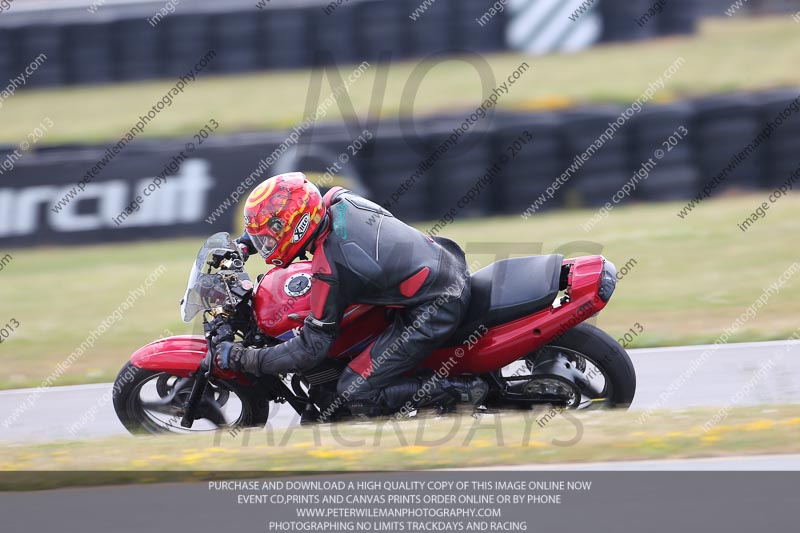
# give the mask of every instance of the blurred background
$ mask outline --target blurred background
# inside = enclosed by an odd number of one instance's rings
[[[370,197],[421,229],[454,238],[482,265],[522,242],[526,253],[602,253],[626,269],[614,300],[597,322],[617,338],[640,322],[632,347],[711,342],[796,261],[797,199],[788,189],[773,202],[767,196],[796,176],[800,162],[800,71],[800,0],[330,0],[0,0],[0,322],[12,326],[0,349],[8,370],[0,377],[0,388],[37,385],[157,269],[164,267],[143,295],[65,371],[58,384],[111,381],[134,348],[158,337],[191,330],[179,320],[178,305],[191,261],[205,237],[217,231],[242,231],[240,200],[260,181],[283,171],[304,171],[323,189],[340,184]],[[798,289],[789,284],[737,332],[731,340],[785,339],[795,332]],[[770,208],[739,228],[764,201]],[[253,259],[248,266],[254,274],[265,268]]]

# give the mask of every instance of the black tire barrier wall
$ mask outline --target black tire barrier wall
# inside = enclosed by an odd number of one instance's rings
[[[431,163],[423,165],[443,145],[464,117],[457,114],[416,120],[388,119],[369,124],[319,125],[305,132],[297,144],[239,192],[239,203],[259,181],[277,173],[300,169],[325,188],[338,184],[367,195],[407,221],[438,220],[455,207],[457,218],[523,213],[624,110],[618,106],[599,106],[561,112],[517,113],[501,111],[477,124]],[[119,214],[121,193],[128,202],[136,190],[153,179],[184,146],[181,142],[141,140],[124,150],[93,182],[92,193],[78,194],[68,216],[52,212],[52,203],[63,196],[103,155],[106,147],[47,147],[33,152],[3,172],[0,190],[0,246],[83,243],[206,234],[240,228],[240,204],[234,201],[210,223],[205,220],[287,137],[286,131],[212,137],[191,158],[194,166],[181,168],[169,187],[187,187],[191,195],[201,188],[196,215],[192,205],[177,209],[184,215],[115,227],[109,214]],[[591,207],[606,204],[658,148],[664,149],[664,141],[683,127],[689,132],[662,157],[646,179],[622,202],[682,200],[695,196],[782,111],[793,105],[799,111],[788,115],[764,142],[728,174],[713,191],[772,189],[800,167],[800,89],[785,89],[747,94],[732,94],[646,107],[623,125],[535,212],[560,208]],[[22,193],[52,199],[34,204],[35,213],[18,213]],[[101,213],[80,230],[65,219],[80,213]],[[174,211],[172,192],[159,191],[149,202]],[[512,158],[509,147],[522,137],[528,139]],[[508,160],[486,181],[483,176],[504,157]],[[357,151],[351,147],[360,134],[364,140]],[[11,149],[0,149],[0,165]],[[20,222],[35,220],[33,229]],[[341,162],[338,178],[333,164]],[[475,191],[466,203],[463,198],[471,190]]]
[[[569,178],[569,185],[562,193],[568,206],[601,206],[607,201],[607,191],[617,191],[627,180],[632,167],[629,162],[630,131],[626,128],[622,127],[576,171]],[[565,146],[562,154],[575,154],[562,164],[566,168],[575,162],[574,155],[583,153],[620,115],[620,110],[613,106],[588,109],[566,113],[562,127]]]
[[[734,16],[765,15],[788,14],[793,14],[800,10],[800,1],[796,0],[758,0],[745,2],[739,7]],[[734,0],[704,0],[697,3],[698,14],[702,17],[727,17],[726,12],[734,4]]]
[[[255,0],[232,0],[225,2],[198,1],[181,6],[152,26],[149,22],[164,2],[104,5],[92,15],[82,7],[44,12],[4,12],[0,20],[0,81],[16,76],[35,57],[44,52],[49,59],[29,82],[31,87],[83,84],[175,77],[210,49],[219,53],[211,71],[224,74],[273,69],[310,68],[330,63],[343,64],[375,61],[383,54],[391,54],[392,61],[451,51],[494,52],[504,50],[508,10],[498,13],[481,26],[477,23],[492,3],[485,0],[437,0],[414,20],[409,17],[421,4],[421,0],[350,0],[331,10],[326,8],[329,2],[270,2],[267,9],[255,9]],[[671,0],[646,26],[635,23],[656,0],[598,0],[604,23],[603,41],[623,41],[694,32],[698,0]]]
[[[603,21],[602,41],[608,42],[623,41],[632,41],[666,36],[690,34],[696,31],[700,15],[701,0],[603,0],[599,6]]]
[[[552,112],[535,115],[513,115],[501,116],[501,121],[492,137],[492,149],[494,154],[509,155],[507,147],[527,131],[532,138],[531,142],[503,168],[493,187],[494,191],[492,209],[492,213],[519,214],[528,208],[534,198],[541,194],[564,170],[563,161],[568,159],[561,134],[562,118]],[[555,195],[545,207],[549,209],[561,207],[564,203],[564,195]]]
[[[93,15],[81,7],[44,12],[4,12],[0,20],[0,80],[7,80],[19,74],[31,60],[43,52],[49,59],[26,86],[34,87],[98,83],[171,77],[184,70],[210,48],[218,52],[220,60],[214,62],[213,72],[236,73],[269,69],[306,68],[334,62],[341,64],[376,60],[382,52],[390,53],[395,61],[449,50],[496,51],[505,49],[506,10],[480,28],[475,21],[489,8],[486,0],[437,0],[415,22],[408,17],[421,4],[420,0],[350,0],[327,14],[325,0],[318,3],[271,2],[268,9],[255,9],[253,0],[231,0],[224,3],[198,0],[165,17],[154,29],[147,21],[163,6],[163,2],[123,5],[104,5]],[[659,0],[597,0],[604,26],[602,41],[629,41],[695,32],[700,16],[724,17],[732,0],[669,0],[643,21],[642,17],[657,5]],[[736,16],[799,12],[800,4],[797,0],[754,0],[743,5]]]
[[[731,158],[739,150],[732,150],[731,147],[744,147],[758,135],[758,131],[763,127],[759,122],[756,113],[756,107],[752,100],[743,95],[735,95],[703,99],[696,102],[690,130],[696,144],[705,148],[696,152],[696,164],[702,176],[715,176],[730,162]],[[738,186],[746,187],[759,185],[758,179],[764,168],[764,150],[759,150],[739,163],[733,171],[727,174],[725,187]]]
[[[625,2],[602,2],[599,6],[603,22],[602,41],[628,41],[651,38],[657,35],[658,27],[656,23],[657,14],[649,24],[640,24],[636,22],[646,13],[653,3],[653,0],[629,0]]]
[[[46,53],[47,61],[30,80],[31,87],[100,83],[173,77],[183,72],[208,50],[214,50],[219,54],[210,71],[224,74],[273,69],[311,68],[331,63],[341,64],[371,62],[387,55],[394,61],[450,51],[496,52],[504,49],[505,14],[500,13],[482,28],[474,21],[488,9],[484,0],[438,0],[414,21],[409,17],[421,4],[420,0],[350,0],[329,13],[324,10],[329,2],[271,2],[268,9],[256,9],[254,0],[183,5],[151,27],[149,21],[164,2],[120,7],[113,4],[102,6],[97,14],[89,14],[83,8],[44,14],[15,13],[13,9],[0,17],[0,81],[15,77],[38,53]]]
[[[695,153],[705,150],[701,147],[695,148],[692,142],[697,140],[691,128],[693,112],[692,106],[686,103],[678,103],[643,109],[631,122],[631,151],[632,161],[644,162],[653,157],[655,149],[664,148],[662,143],[683,126],[689,132],[686,140],[680,142],[669,150],[650,173],[648,179],[638,183],[636,194],[639,199],[648,201],[685,199],[695,194],[700,178],[704,175],[695,164]]]
[[[800,162],[800,120],[794,118],[783,122],[779,129],[773,133],[761,159],[764,175],[764,183],[767,187],[772,188],[787,180],[787,176],[796,171]],[[760,104],[755,110],[756,115],[759,126],[775,118],[777,114],[784,110],[788,102],[797,96],[798,91],[786,90],[777,90],[761,95]]]

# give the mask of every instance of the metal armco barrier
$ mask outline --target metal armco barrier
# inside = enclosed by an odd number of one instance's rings
[[[368,196],[407,221],[437,220],[453,208],[458,219],[497,214],[520,215],[561,176],[568,177],[541,210],[601,205],[609,200],[658,149],[664,152],[646,179],[639,181],[629,201],[659,201],[691,198],[712,178],[725,173],[714,194],[729,189],[771,188],[784,181],[800,165],[800,88],[703,98],[699,100],[646,106],[573,172],[566,171],[622,110],[620,106],[600,106],[554,113],[514,113],[499,110],[442,150],[462,116],[457,114],[423,119],[386,119],[376,123],[319,125],[304,132],[298,141],[270,165],[263,162],[286,140],[289,132],[267,132],[213,137],[191,154],[157,191],[143,192],[185,146],[182,142],[141,140],[127,148],[80,191],[75,184],[106,154],[106,147],[47,147],[16,161],[0,149],[0,247],[46,244],[86,243],[197,235],[241,228],[241,200],[262,180],[277,173],[300,170],[323,189],[339,184]],[[140,194],[140,208],[118,225],[113,220]],[[740,156],[770,121],[774,126],[767,139]]]

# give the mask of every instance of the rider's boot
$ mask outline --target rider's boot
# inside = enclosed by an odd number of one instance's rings
[[[448,410],[459,404],[471,405],[475,408],[479,407],[485,399],[489,390],[489,385],[482,379],[476,376],[442,377],[434,376],[428,379],[408,379],[388,387],[384,391],[386,403],[392,411],[406,414],[419,408],[432,407]]]

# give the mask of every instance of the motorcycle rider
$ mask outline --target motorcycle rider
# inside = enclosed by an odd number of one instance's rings
[[[429,383],[423,376],[404,376],[453,334],[467,309],[470,294],[469,275],[464,254],[458,245],[449,239],[429,237],[400,221],[382,207],[341,187],[332,188],[323,198],[317,188],[300,171],[270,177],[253,190],[247,199],[244,211],[246,231],[238,241],[246,255],[257,251],[267,263],[284,269],[296,258],[312,253],[311,312],[297,336],[277,346],[259,349],[228,342],[219,343],[216,362],[221,368],[247,372],[256,375],[285,373],[312,369],[322,363],[336,338],[345,309],[352,304],[363,303],[397,308],[391,323],[364,351],[352,360],[339,379],[337,391],[355,416],[377,416],[432,405],[445,406],[460,402],[479,405],[488,391],[488,385],[478,377],[452,377],[436,375]]]

